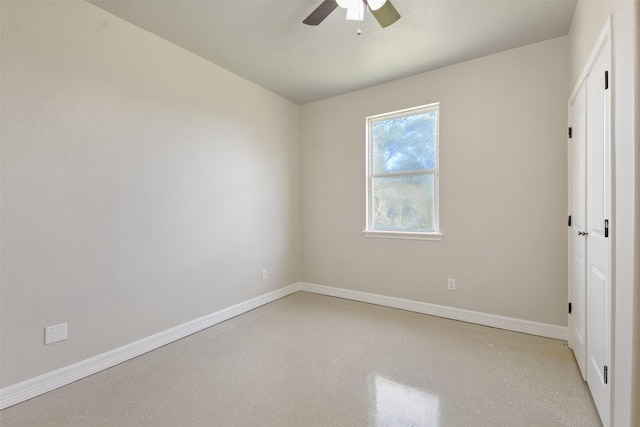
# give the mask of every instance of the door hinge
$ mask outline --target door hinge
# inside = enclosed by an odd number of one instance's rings
[[[609,220],[607,219],[605,219],[604,230],[604,238],[609,237]]]
[[[571,314],[572,312],[572,304],[570,301],[568,304],[568,313]]]
[[[571,227],[572,225],[572,215],[569,215],[568,218],[568,226]]]
[[[568,127],[568,138],[570,138],[571,140],[572,136],[572,127]]]
[[[609,72],[607,71],[605,71],[605,90],[609,89]]]
[[[608,384],[608,366],[604,366],[604,384]]]

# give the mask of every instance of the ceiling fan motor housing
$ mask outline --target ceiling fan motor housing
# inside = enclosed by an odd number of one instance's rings
[[[396,22],[401,16],[389,0],[325,0],[302,22],[308,25],[318,25],[338,6],[347,9],[347,20],[353,20],[362,21],[364,17],[365,4],[369,8],[381,27],[384,28]]]

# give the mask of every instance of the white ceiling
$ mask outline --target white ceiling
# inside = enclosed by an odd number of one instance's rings
[[[576,2],[567,0],[391,0],[403,18],[382,30],[368,10],[361,26],[363,35],[357,36],[358,23],[345,20],[345,9],[338,8],[318,27],[303,25],[302,21],[322,0],[88,0],[93,4],[231,71],[298,104],[303,104],[505,50],[568,34]]]

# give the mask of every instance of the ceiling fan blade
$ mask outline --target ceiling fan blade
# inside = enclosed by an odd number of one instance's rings
[[[376,10],[370,10],[382,28],[384,28],[396,22],[401,17],[396,9],[389,0],[386,0],[383,6]]]
[[[303,22],[304,24],[311,25],[317,25],[321,23],[330,13],[338,7],[336,0],[324,0]]]

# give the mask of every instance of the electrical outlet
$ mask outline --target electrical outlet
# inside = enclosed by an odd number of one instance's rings
[[[448,278],[447,284],[449,292],[450,291],[455,291],[456,289],[456,283],[455,279],[451,278]]]
[[[67,323],[64,323],[56,325],[45,327],[45,345],[51,344],[57,342],[67,340],[68,336],[67,331]]]
[[[268,271],[267,269],[263,269],[262,272],[262,280],[267,280],[268,276]]]

